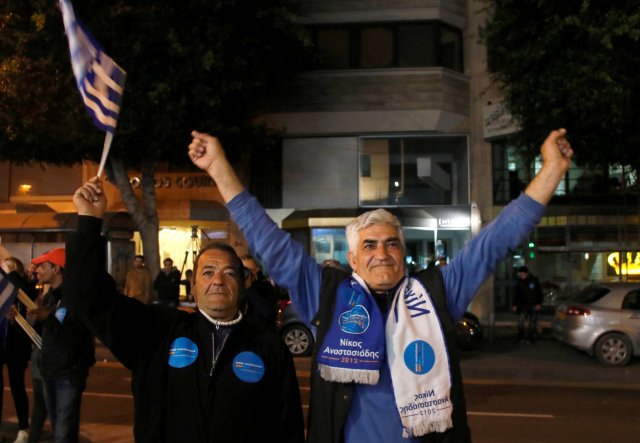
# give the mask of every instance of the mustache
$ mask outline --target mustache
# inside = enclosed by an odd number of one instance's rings
[[[208,295],[214,295],[216,294],[227,295],[231,292],[230,291],[222,285],[212,284],[207,288],[206,293]]]
[[[381,259],[372,258],[370,262],[369,263],[369,267],[396,265],[397,265],[397,261],[390,257],[381,260]]]

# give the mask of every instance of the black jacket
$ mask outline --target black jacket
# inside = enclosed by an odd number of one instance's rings
[[[423,283],[429,292],[438,313],[449,353],[452,384],[450,396],[453,407],[453,428],[443,433],[432,433],[422,437],[421,441],[429,443],[469,443],[471,439],[468,424],[461,374],[455,341],[455,325],[446,308],[445,291],[441,273],[436,269],[430,268],[415,275]],[[320,377],[317,366],[317,355],[318,347],[315,348],[312,369],[311,401],[309,415],[310,421],[308,427],[308,443],[339,443],[343,441],[343,430],[354,393],[354,384],[329,382]],[[331,323],[338,285],[348,274],[341,270],[325,266],[322,276],[320,308],[313,322],[317,328],[317,344],[322,343]],[[389,309],[378,301],[384,316]]]
[[[95,338],[74,313],[70,312],[63,295],[67,290],[64,284],[49,291],[45,296],[52,307],[52,311],[42,323],[42,344],[40,366],[40,374],[45,381],[50,379],[61,378],[86,379],[90,368],[95,362]],[[90,287],[77,296],[84,297],[94,289]]]
[[[304,438],[304,426],[299,390],[292,357],[282,340],[253,322],[243,319],[231,331],[214,364],[213,359],[213,325],[200,313],[190,313],[160,305],[145,305],[136,300],[117,293],[113,280],[105,271],[105,241],[99,234],[100,220],[89,217],[79,217],[79,231],[68,240],[65,282],[71,294],[81,294],[87,286],[98,286],[99,290],[91,293],[91,297],[75,297],[70,301],[73,311],[79,313],[100,339],[132,373],[132,390],[135,404],[134,435],[137,442],[252,442],[257,441],[302,442]]]
[[[153,288],[157,291],[158,299],[159,301],[168,302],[172,302],[177,306],[179,299],[181,272],[174,268],[169,273],[165,273],[162,269],[157,275],[153,283]]]
[[[539,279],[531,274],[530,274],[524,279],[518,278],[515,287],[515,297],[514,304],[519,312],[526,308],[529,308],[533,306],[542,304],[544,297],[540,284]]]
[[[32,347],[32,342],[26,332],[14,321],[8,323],[6,340],[4,341],[3,356],[3,361],[12,362],[18,366],[23,365],[26,367],[30,358]],[[34,302],[38,294],[34,285],[15,271],[11,271],[8,275],[9,280],[13,283],[14,286],[22,290]],[[26,317],[26,308],[20,301],[16,299],[16,307],[20,315]]]

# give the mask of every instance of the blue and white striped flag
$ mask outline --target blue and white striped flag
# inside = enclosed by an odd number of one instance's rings
[[[70,50],[72,67],[76,80],[77,85],[87,110],[100,130],[112,134],[115,130],[124,88],[126,72],[121,68],[104,52],[99,44],[90,34],[84,25],[76,19],[72,5],[69,0],[59,0]]]

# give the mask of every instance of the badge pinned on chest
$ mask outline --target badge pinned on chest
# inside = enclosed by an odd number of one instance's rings
[[[196,361],[198,354],[198,347],[193,341],[186,337],[178,337],[172,343],[169,352],[169,357],[168,362],[170,366],[178,369],[186,367],[192,364]]]
[[[265,365],[262,359],[256,354],[252,352],[246,351],[238,354],[233,361],[233,370],[235,375],[241,380],[248,383],[255,383],[261,380],[265,373]]]

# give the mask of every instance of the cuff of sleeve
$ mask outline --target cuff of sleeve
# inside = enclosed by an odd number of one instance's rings
[[[78,232],[95,233],[100,233],[102,225],[102,219],[90,216],[83,216],[81,214],[78,218],[78,223],[77,228]]]

